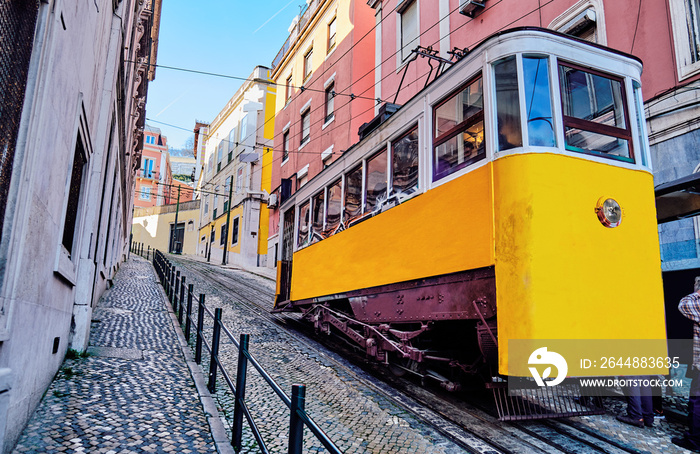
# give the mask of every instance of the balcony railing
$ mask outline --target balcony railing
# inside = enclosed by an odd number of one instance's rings
[[[293,41],[298,37],[300,32],[309,21],[319,6],[320,0],[313,0],[302,7],[299,16],[299,20],[282,47],[272,62],[271,68],[273,71],[282,60],[290,48]]]

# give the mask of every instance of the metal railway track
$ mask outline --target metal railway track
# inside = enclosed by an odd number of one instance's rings
[[[363,355],[350,345],[337,339],[321,344],[315,340],[313,329],[292,316],[269,313],[275,293],[271,288],[261,288],[259,278],[246,277],[243,271],[237,272],[187,258],[170,256],[170,259],[188,270],[190,283],[196,283],[198,279],[207,280],[249,311],[296,334],[296,338],[316,349],[331,346],[332,351],[325,354],[339,367],[357,376],[342,360],[350,359],[355,366],[381,380],[379,384],[360,378],[365,384],[398,404],[429,424],[469,452],[489,454],[500,452],[506,454],[556,453],[579,454],[616,454],[637,453],[641,451],[603,436],[578,423],[566,420],[553,420],[518,422],[498,422],[493,404],[489,402],[483,390],[471,397],[462,395],[458,397],[436,389],[424,388],[403,377],[395,377],[386,368],[367,363]]]

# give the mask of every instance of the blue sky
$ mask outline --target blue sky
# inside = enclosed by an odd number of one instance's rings
[[[271,0],[255,1],[239,0],[175,1],[163,0],[158,49],[157,64],[245,78],[249,76],[257,65],[269,66],[289,35],[288,28],[292,20],[299,12],[304,0]],[[167,138],[169,147],[181,148],[192,134],[195,120],[211,122],[240,86],[242,81],[157,67],[155,80],[149,84],[146,114],[148,125],[159,128]]]

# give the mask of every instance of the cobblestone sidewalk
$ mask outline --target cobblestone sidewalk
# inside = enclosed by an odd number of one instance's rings
[[[181,341],[176,330],[151,266],[143,259],[132,256],[117,273],[114,287],[105,293],[94,312],[90,340],[89,356],[66,360],[21,437],[14,453],[192,453],[217,452],[209,421],[217,421],[219,417],[204,408],[181,348]]]

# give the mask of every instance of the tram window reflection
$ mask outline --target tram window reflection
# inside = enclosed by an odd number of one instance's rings
[[[573,65],[561,63],[559,67],[566,146],[570,150],[600,155],[629,162],[634,162],[631,144],[631,130],[625,114],[626,102],[623,89],[622,79]]]
[[[494,64],[494,73],[496,93],[498,140],[498,149],[501,151],[523,146],[520,116],[520,105],[518,89],[518,81],[516,59],[514,55],[503,59]]]
[[[341,180],[338,180],[328,188],[328,197],[326,219],[326,233],[329,235],[333,234],[339,225],[341,218],[341,205],[342,199]]]
[[[345,187],[344,222],[350,222],[362,213],[362,166],[359,165],[346,174]]]
[[[324,223],[325,197],[324,191],[321,191],[312,198],[312,234],[311,241],[312,243],[318,241],[323,238]]]
[[[367,160],[366,171],[366,183],[365,206],[365,212],[374,212],[376,209],[381,208],[381,204],[386,200],[387,194],[387,151],[382,151]]]
[[[309,202],[307,201],[300,206],[299,210],[298,241],[297,243],[298,247],[303,247],[309,244],[310,235],[309,234],[310,215],[309,206]]]
[[[528,131],[528,141],[530,146],[541,146],[552,147],[556,146],[550,90],[548,57],[526,56],[523,60],[523,69]]]
[[[435,109],[433,168],[433,182],[485,157],[484,138],[483,103],[483,88],[481,76],[457,93],[439,104]]]
[[[392,143],[392,193],[399,196],[404,195],[409,195],[418,190],[418,164],[419,160],[418,153],[418,134],[417,127]]]

